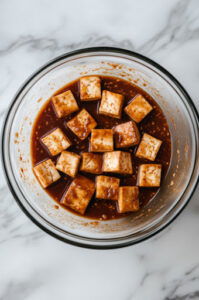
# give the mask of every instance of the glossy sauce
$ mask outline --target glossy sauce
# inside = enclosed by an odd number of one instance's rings
[[[133,85],[127,81],[118,78],[101,76],[101,84],[103,89],[122,94],[125,96],[124,108],[137,93],[142,94],[153,107],[152,111],[141,123],[137,124],[141,135],[147,133],[163,141],[162,145],[154,163],[158,163],[162,164],[162,179],[163,181],[170,163],[171,147],[170,133],[166,119],[162,111],[154,99],[139,87]],[[33,166],[42,161],[50,157],[56,163],[58,156],[52,157],[41,144],[40,138],[53,129],[58,127],[62,129],[72,142],[72,146],[67,150],[77,153],[88,152],[90,135],[85,141],[81,141],[66,127],[66,122],[75,116],[77,112],[61,119],[57,118],[50,100],[48,100],[42,108],[38,115],[33,127],[31,141],[32,162]],[[129,121],[130,117],[123,112],[121,120],[98,114],[99,101],[90,101],[86,102],[80,101],[79,94],[79,81],[77,80],[59,90],[54,94],[59,94],[70,89],[78,103],[80,109],[85,108],[94,118],[97,122],[97,128],[111,128],[115,125]],[[116,201],[106,200],[97,200],[94,196],[88,207],[84,216],[96,219],[112,219],[121,217],[128,214],[120,214],[117,212]],[[53,199],[61,205],[60,201],[64,193],[72,181],[70,177],[60,172],[62,178],[45,189]],[[136,185],[138,166],[143,163],[149,163],[148,160],[137,158],[133,155],[136,152],[137,146],[128,148],[128,151],[132,153],[133,167],[134,170],[133,175],[124,176],[116,174],[103,174],[120,178],[120,185]],[[147,204],[154,196],[157,192],[159,188],[140,188],[139,198],[141,207]],[[95,175],[87,173],[79,172],[86,176],[95,180]],[[63,206],[65,209],[70,210],[70,209]]]

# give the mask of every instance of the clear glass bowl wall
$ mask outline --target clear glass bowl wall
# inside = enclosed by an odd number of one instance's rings
[[[70,243],[81,246],[101,249],[121,247],[141,241],[157,232],[168,224],[182,209],[188,201],[196,185],[198,177],[198,116],[191,100],[179,83],[166,71],[152,61],[135,53],[115,48],[97,48],[93,49],[85,49],[61,56],[43,67],[28,80],[20,90],[16,96],[7,116],[3,132],[2,156],[6,177],[15,198],[28,216],[38,225],[47,232],[58,238]],[[166,116],[170,129],[172,141],[172,152],[171,165],[159,192],[149,204],[138,212],[128,217],[119,220],[95,222],[92,220],[77,216],[60,207],[58,210],[54,208],[55,203],[39,185],[32,171],[30,147],[30,137],[33,123],[40,109],[47,99],[59,88],[77,78],[89,74],[94,74],[115,76],[123,78],[139,86],[152,96],[160,106]]]

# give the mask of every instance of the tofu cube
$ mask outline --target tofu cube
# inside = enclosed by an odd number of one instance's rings
[[[90,147],[90,151],[95,152],[104,152],[111,151],[114,149],[113,130],[111,129],[93,129],[91,134]]]
[[[118,207],[118,212],[121,213],[130,212],[134,212],[139,210],[139,197],[138,199],[139,193],[139,188],[136,186],[123,186],[119,188]]]
[[[127,114],[136,122],[138,123],[142,121],[152,110],[153,108],[147,101],[143,96],[138,94],[133,99],[124,109]]]
[[[103,172],[109,172],[123,174],[132,174],[133,172],[131,156],[131,154],[127,152],[119,151],[114,151],[110,152],[104,153],[103,158],[103,166],[102,168]]]
[[[102,172],[102,155],[100,154],[88,153],[84,152],[83,154],[82,152],[82,161],[80,169],[82,171],[94,174],[101,174]]]
[[[96,198],[101,199],[118,200],[118,196],[119,190],[120,179],[114,177],[104,176],[101,175],[96,177]]]
[[[62,204],[83,215],[84,214],[89,203],[95,191],[95,183],[91,180],[83,176],[78,176],[73,180],[68,189],[62,198],[61,201]]]
[[[67,125],[70,129],[80,140],[84,140],[91,132],[91,130],[97,126],[97,124],[93,117],[84,109],[82,109],[76,116],[69,121],[68,120]]]
[[[38,180],[43,188],[45,188],[47,187],[56,181],[61,177],[59,173],[56,169],[54,164],[51,159],[49,159],[40,163],[33,168],[33,170]]]
[[[57,161],[56,168],[60,171],[66,174],[71,177],[75,177],[78,171],[78,167],[80,162],[80,156],[77,154],[72,152],[64,151],[63,151],[59,157]]]
[[[115,144],[116,148],[121,148],[130,147],[139,144],[140,140],[140,136],[139,131],[135,122],[131,121],[125,123],[123,123],[116,126],[113,130],[114,130],[114,134]]]
[[[138,186],[143,187],[160,187],[161,175],[162,166],[159,164],[143,164],[139,166],[138,173],[138,180],[137,182]]]
[[[121,118],[122,108],[123,103],[124,99],[124,96],[120,94],[115,93],[105,90],[103,90],[102,95],[102,97],[99,109],[99,114],[107,115],[108,116],[119,119]]]
[[[67,90],[67,91],[61,94],[52,97],[52,102],[57,116],[60,118],[67,116],[72,113],[78,110],[79,108],[77,103],[71,91],[69,90]]]
[[[162,143],[162,141],[158,139],[157,139],[150,135],[145,133],[143,136],[138,148],[136,154],[137,157],[147,159],[151,161],[154,161],[156,157]]]
[[[97,100],[101,98],[101,82],[99,77],[97,76],[88,76],[80,78],[80,99],[83,101],[88,101]]]
[[[71,146],[71,143],[67,136],[66,136],[60,128],[57,128],[42,138],[41,139],[42,143],[46,146],[51,155],[54,156],[58,154],[64,150]]]

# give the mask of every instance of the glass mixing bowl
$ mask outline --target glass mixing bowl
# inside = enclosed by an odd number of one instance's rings
[[[190,199],[198,181],[199,165],[198,147],[199,133],[199,118],[193,103],[186,91],[172,75],[159,65],[142,55],[122,49],[103,47],[98,47],[79,50],[67,53],[51,61],[41,68],[27,80],[15,96],[7,114],[3,128],[2,137],[2,160],[6,178],[12,194],[22,209],[31,220],[46,232],[59,239],[68,243],[84,247],[100,249],[117,248],[137,243],[157,233],[172,221],[182,210]],[[47,99],[59,88],[77,78],[89,74],[112,75],[128,80],[142,88],[154,98],[163,110],[169,124],[172,141],[172,151],[171,164],[166,177],[162,183],[161,189],[152,201],[138,212],[122,219],[107,221],[97,221],[84,218],[71,213],[61,207],[55,208],[55,203],[41,187],[37,181],[32,171],[30,147],[30,138],[32,125],[40,109]]]

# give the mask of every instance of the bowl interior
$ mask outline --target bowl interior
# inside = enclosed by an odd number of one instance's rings
[[[174,82],[154,66],[137,57],[119,54],[101,53],[100,52],[63,57],[50,64],[35,75],[24,87],[18,95],[10,113],[7,123],[9,128],[5,137],[5,141],[8,153],[7,164],[8,173],[12,180],[12,184],[17,196],[23,205],[38,222],[60,236],[74,239],[91,240],[116,241],[124,239],[139,239],[147,235],[155,228],[162,226],[170,217],[172,211],[179,208],[182,200],[186,193],[196,161],[197,132],[193,124],[193,113],[182,93],[176,86]],[[162,109],[167,119],[170,128],[172,143],[172,150],[171,165],[159,192],[149,204],[138,212],[130,216],[121,219],[110,221],[96,221],[80,217],[65,210],[61,206],[58,210],[54,208],[55,203],[39,185],[32,171],[30,152],[30,137],[33,123],[40,109],[47,99],[59,88],[77,78],[89,74],[95,74],[116,76],[130,81],[143,89],[153,97]]]

